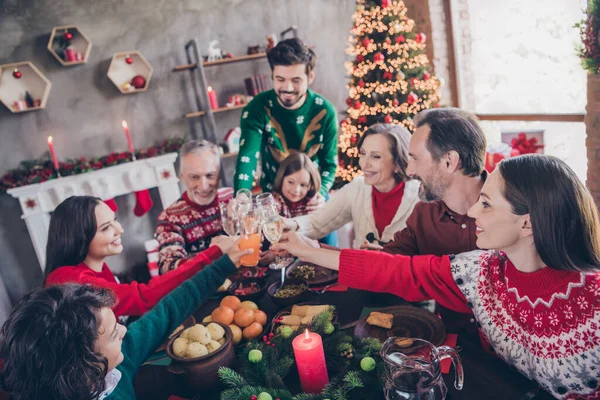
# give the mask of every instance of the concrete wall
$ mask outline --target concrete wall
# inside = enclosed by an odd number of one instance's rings
[[[46,151],[46,136],[53,135],[58,158],[92,157],[127,149],[120,121],[126,119],[131,128],[134,145],[138,148],[148,147],[166,138],[188,134],[197,127],[189,126],[182,114],[194,111],[188,73],[172,73],[171,69],[176,65],[185,63],[184,45],[188,39],[197,38],[202,50],[207,50],[209,40],[218,39],[220,47],[241,56],[249,45],[264,44],[267,33],[280,32],[291,25],[297,25],[300,37],[313,46],[318,56],[317,77],[313,86],[343,111],[347,94],[344,64],[346,47],[355,2],[350,0],[193,0],[173,1],[89,0],[25,1],[5,0],[0,7],[0,64],[31,59],[54,84],[45,110],[15,115],[0,106],[0,174],[19,165],[20,160],[38,158]],[[0,198],[0,275],[13,302],[41,282],[41,272],[16,199],[4,194]],[[125,254],[110,259],[111,268],[118,273],[145,259],[142,243],[152,236],[159,207],[143,218],[133,217],[134,197],[117,198],[118,215],[126,230],[124,237]],[[148,92],[122,96],[105,75],[114,52],[140,50],[155,69]],[[45,48],[53,26],[77,24],[94,43],[88,64],[69,68],[62,67]],[[243,78],[269,72],[266,59],[209,69],[206,77],[219,95],[219,102],[224,104],[228,95],[244,91]],[[238,125],[239,110],[217,115],[218,134],[222,137],[228,129]],[[156,193],[152,193],[155,204],[161,204]]]

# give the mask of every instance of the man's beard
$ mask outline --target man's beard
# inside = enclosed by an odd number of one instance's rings
[[[442,200],[446,187],[445,185],[431,184],[425,184],[420,178],[415,176],[416,177],[412,177],[420,182],[420,187],[418,192],[418,196],[421,201],[426,202],[430,202],[435,201]]]
[[[282,105],[286,107],[290,108],[294,106],[304,99],[305,96],[307,92],[303,92],[300,96],[298,92],[291,92],[279,91],[278,93],[277,91],[277,96]],[[281,96],[284,94],[292,94],[297,96],[294,100],[294,98],[286,100]]]

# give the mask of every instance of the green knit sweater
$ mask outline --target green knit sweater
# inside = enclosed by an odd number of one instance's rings
[[[263,191],[271,191],[280,162],[288,156],[291,148],[307,153],[320,169],[322,181],[320,192],[324,197],[333,184],[337,165],[338,124],[336,111],[331,103],[315,92],[308,90],[304,104],[296,110],[289,110],[281,106],[273,89],[259,94],[243,109],[241,120],[241,130],[240,147],[234,180],[234,187],[236,191],[241,188],[251,189],[256,172],[258,159],[261,159],[262,174],[260,182]]]
[[[157,305],[138,320],[130,325],[122,343],[122,351],[124,355],[124,360],[117,368],[123,374],[115,390],[106,399],[119,399],[128,400],[135,399],[133,383],[138,369],[141,365],[180,324],[197,309],[200,304],[208,297],[213,295],[229,274],[237,269],[226,254],[216,261],[183,283],[160,301]]]

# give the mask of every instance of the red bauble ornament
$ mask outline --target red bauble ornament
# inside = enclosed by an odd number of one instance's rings
[[[127,56],[125,59],[125,62],[128,64],[132,64],[133,62],[133,58],[131,56]]]
[[[385,56],[380,52],[379,52],[375,54],[373,60],[376,62],[383,62],[385,58]]]
[[[407,97],[407,102],[410,106],[418,101],[418,96],[415,94],[411,92]]]
[[[362,55],[357,55],[356,59],[359,63],[360,62],[364,61],[364,56]]]
[[[405,38],[404,35],[400,35],[395,37],[395,42],[398,44],[404,43],[405,42]]]
[[[349,106],[352,106],[353,102],[353,99],[350,97],[349,96],[346,100],[346,104]]]
[[[410,83],[410,84],[414,86],[416,81],[416,79],[417,78],[413,77],[409,79]]]
[[[426,35],[423,33],[417,33],[415,37],[415,41],[418,43],[425,43],[426,39]]]
[[[365,116],[360,116],[358,119],[358,123],[361,124],[366,124],[367,120],[367,117]]]
[[[388,123],[392,123],[393,119],[391,115],[386,115],[384,119],[384,122],[390,124]]]
[[[358,86],[362,88],[363,86],[364,88],[365,84],[364,80],[360,79],[358,82]]]
[[[423,74],[423,80],[425,80],[425,81],[429,79],[430,77],[430,75],[426,70]]]
[[[256,395],[252,395],[251,398],[251,400],[257,400],[257,396]]]
[[[361,42],[364,48],[368,47],[371,42],[372,41],[368,38],[363,38]]]
[[[64,38],[68,41],[71,41],[73,38],[73,34],[69,32],[65,32],[64,34]]]
[[[20,79],[22,77],[22,73],[17,69],[14,69],[13,73],[13,77],[17,79]]]
[[[391,45],[392,43],[391,39],[388,37],[386,37],[385,42],[387,45]]]
[[[396,107],[399,106],[400,103],[398,99],[394,99],[393,101],[393,105]]]
[[[516,149],[512,149],[510,153],[510,157],[515,157],[520,155],[521,153]]]
[[[136,75],[136,76],[132,78],[131,82],[130,82],[132,86],[133,86],[137,89],[139,89],[144,88],[146,84],[146,80],[143,76],[139,75]]]
[[[389,0],[381,0],[381,8],[384,9],[388,7],[389,5]]]
[[[440,106],[440,104],[439,103],[435,103],[433,107],[435,108],[439,108]]]
[[[362,103],[359,101],[355,101],[353,105],[353,108],[358,110],[359,109],[361,108]]]

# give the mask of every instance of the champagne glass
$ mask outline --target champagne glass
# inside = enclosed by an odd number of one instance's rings
[[[252,208],[252,195],[249,189],[239,189],[236,194],[236,201],[238,214],[241,220]]]
[[[262,225],[263,234],[271,244],[276,244],[280,239],[283,233],[285,224],[283,218],[279,216],[274,207],[268,207],[263,212],[264,221]],[[287,264],[282,257],[281,258],[277,253],[275,262],[269,264],[269,268],[275,270],[279,270],[285,267]]]
[[[219,203],[221,218],[223,229],[229,236],[234,236],[238,234],[239,228],[239,217],[237,211],[237,204],[235,199],[231,199],[228,203]]]

